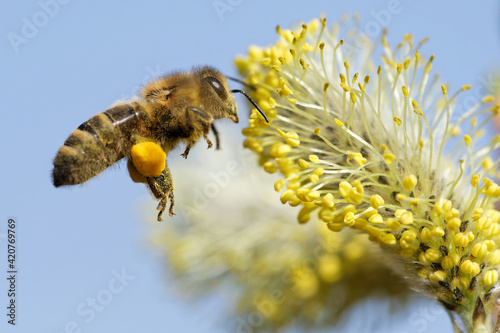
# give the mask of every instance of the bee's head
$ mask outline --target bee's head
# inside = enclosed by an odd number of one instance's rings
[[[236,123],[239,121],[235,99],[228,87],[226,77],[217,70],[207,66],[202,68],[193,70],[193,72],[201,82],[199,91],[200,97],[200,101],[203,105],[204,110],[211,113],[215,119],[228,118],[232,120]]]

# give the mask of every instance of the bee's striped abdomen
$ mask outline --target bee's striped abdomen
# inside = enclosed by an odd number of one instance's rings
[[[139,128],[141,121],[137,103],[120,105],[112,108],[91,118],[79,126],[68,138],[58,152],[54,160],[53,179],[54,186],[81,184],[98,174],[124,157],[129,153],[131,146],[131,137],[135,129]]]

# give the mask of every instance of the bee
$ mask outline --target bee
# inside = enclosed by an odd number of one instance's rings
[[[166,164],[160,175],[156,177],[141,174],[135,166],[131,150],[134,145],[145,142],[156,143],[165,153],[164,157],[180,143],[186,144],[182,157],[187,158],[190,150],[202,136],[210,148],[214,147],[208,136],[210,128],[215,135],[216,149],[220,148],[219,135],[213,123],[216,119],[227,118],[238,124],[237,107],[233,93],[242,93],[257,109],[268,123],[269,122],[264,113],[243,90],[230,90],[225,76],[213,67],[194,68],[190,73],[178,72],[159,78],[144,86],[138,98],[120,103],[93,117],[79,126],[66,140],[59,150],[54,160],[52,178],[55,187],[81,184],[96,176],[107,168],[124,158],[128,158],[128,169],[133,180],[145,183],[158,201],[158,221],[162,221],[162,215],[166,209],[167,201],[170,200],[169,215],[174,215],[174,190],[171,172]]]

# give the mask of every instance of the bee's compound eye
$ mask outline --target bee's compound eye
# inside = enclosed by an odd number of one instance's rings
[[[210,77],[206,77],[205,79],[220,98],[224,100],[227,99],[228,94],[224,86],[223,85],[217,78],[209,76]]]

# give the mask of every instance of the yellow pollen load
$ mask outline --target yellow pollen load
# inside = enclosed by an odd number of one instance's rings
[[[166,164],[166,155],[162,148],[157,144],[153,142],[141,142],[134,145],[131,150],[131,156],[132,162],[135,167],[139,173],[146,177],[156,177],[160,176],[165,168]]]

